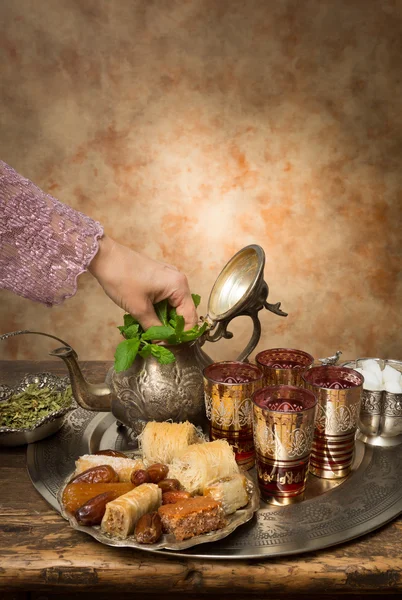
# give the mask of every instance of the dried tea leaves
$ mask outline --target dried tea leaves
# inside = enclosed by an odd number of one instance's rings
[[[30,384],[25,390],[18,394],[16,394],[6,401],[0,403],[0,427],[5,427],[15,429],[31,429],[46,416],[51,413],[57,412],[63,408],[67,408],[72,403],[72,393],[71,386],[68,386],[65,391],[58,391],[47,387],[41,388],[34,384]]]

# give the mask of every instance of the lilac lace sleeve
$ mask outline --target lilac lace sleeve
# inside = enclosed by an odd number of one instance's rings
[[[77,277],[87,269],[98,249],[99,239],[103,234],[102,226],[88,217],[57,200],[20,175],[12,168],[0,160],[0,288],[6,288],[21,296],[50,305],[59,304],[65,299],[74,295],[77,287]]]

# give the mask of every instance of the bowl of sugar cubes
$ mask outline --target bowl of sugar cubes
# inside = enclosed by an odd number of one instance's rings
[[[390,446],[402,443],[402,361],[374,358],[361,358],[354,361],[347,362],[343,365],[354,369],[364,376],[364,380],[361,407],[358,426],[358,438],[371,445]]]

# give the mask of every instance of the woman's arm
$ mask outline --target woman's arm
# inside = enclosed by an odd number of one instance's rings
[[[12,168],[0,160],[0,286],[29,299],[51,305],[58,304],[75,294],[77,286],[77,277],[86,270],[98,250],[98,240],[103,234],[103,229],[100,224],[60,202],[44,192],[33,183],[20,175]]]
[[[197,317],[186,278],[173,267],[160,263],[118,244],[105,235],[102,226],[97,222],[57,200],[20,175],[4,162],[0,161],[0,288],[8,289],[19,295],[51,306],[62,302],[76,293],[78,275],[89,269],[102,286],[109,297],[122,308],[136,317],[144,328],[159,322],[151,304],[167,298],[185,318],[186,328],[194,326]]]

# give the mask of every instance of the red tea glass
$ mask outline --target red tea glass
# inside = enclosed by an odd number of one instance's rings
[[[363,376],[355,370],[346,367],[336,366],[317,366],[310,369],[303,374],[304,387],[317,395],[318,403],[315,432],[310,463],[310,472],[317,476],[328,479],[336,479],[345,477],[351,470],[355,447],[355,436],[358,424],[362,394]]]
[[[264,385],[268,386],[285,385],[298,386],[302,384],[301,377],[304,371],[313,364],[314,360],[313,356],[303,351],[294,349],[282,348],[274,348],[259,352],[256,356],[256,362],[264,374]]]
[[[314,434],[314,427],[317,405],[317,398],[311,391],[293,386],[281,386],[264,387],[253,394],[253,414],[254,442],[256,453],[256,464],[258,479],[258,483],[263,499],[270,503],[284,505],[299,501],[303,499],[309,467],[309,460]]]
[[[246,470],[253,467],[255,462],[255,456],[252,427],[252,405],[251,398],[253,393],[262,386],[263,374],[257,366],[236,361],[228,361],[215,363],[205,368],[203,372],[204,376],[204,385],[206,413],[210,424],[210,440],[226,439],[233,448],[237,464]]]

